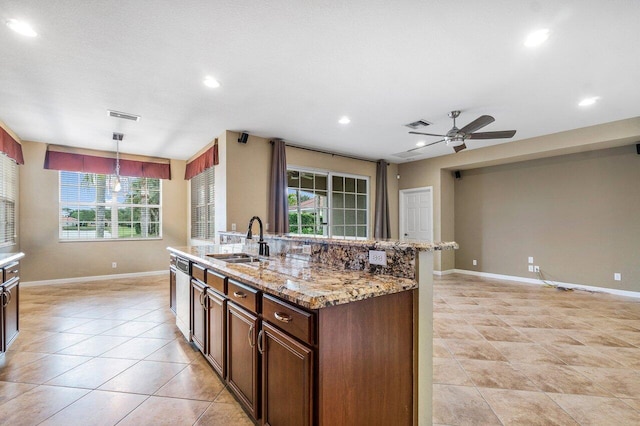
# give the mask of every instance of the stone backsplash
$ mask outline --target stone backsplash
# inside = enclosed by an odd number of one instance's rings
[[[415,279],[415,263],[417,248],[411,244],[397,242],[383,241],[343,240],[267,235],[263,237],[269,245],[271,256],[285,256],[322,264],[341,270],[365,271],[378,275],[387,275],[404,278]],[[232,233],[220,233],[220,244],[234,244],[243,243],[252,249],[254,245],[257,253],[257,236],[252,240],[246,240],[244,234],[230,232]],[[387,259],[387,266],[369,264],[369,250],[385,251]]]

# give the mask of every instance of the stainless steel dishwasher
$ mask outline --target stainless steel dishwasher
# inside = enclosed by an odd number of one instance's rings
[[[177,257],[176,262],[176,325],[188,341],[190,340],[190,280],[189,261]]]

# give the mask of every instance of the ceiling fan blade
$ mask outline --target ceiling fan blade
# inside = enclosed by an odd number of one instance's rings
[[[444,141],[444,139],[434,142],[421,146],[407,150],[406,152],[410,152],[422,149],[435,144],[440,143]]]
[[[459,130],[459,133],[468,134],[472,133],[477,130],[488,125],[495,121],[494,117],[487,115],[483,115],[478,118],[465,126]]]
[[[455,152],[456,153],[467,148],[465,144],[463,142],[463,144],[458,146],[454,146],[453,148]]]
[[[509,130],[507,131],[481,132],[482,133],[472,133],[467,136],[468,139],[493,139],[506,138],[510,138],[514,136],[517,130]]]
[[[431,136],[444,137],[445,135],[436,134],[426,133],[411,131],[410,130],[409,134],[413,134],[424,135]]]

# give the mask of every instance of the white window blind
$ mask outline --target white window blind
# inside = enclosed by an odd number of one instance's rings
[[[15,210],[18,187],[17,178],[17,171],[18,167],[16,163],[4,154],[0,154],[0,246],[5,246],[14,245],[16,242]]]
[[[367,177],[299,169],[289,169],[288,175],[289,222],[291,234],[326,236],[334,238],[358,238],[363,239],[368,237],[368,225],[369,211],[368,207],[369,187],[369,182]]]
[[[132,177],[120,177],[122,191],[116,193],[111,191],[115,176],[80,172],[59,171],[60,200],[59,221],[59,235],[61,240],[106,240],[129,239],[154,239],[161,238],[162,223],[161,218],[161,179]]]
[[[191,237],[198,239],[215,239],[215,168],[211,167],[192,178],[190,182],[191,186]]]

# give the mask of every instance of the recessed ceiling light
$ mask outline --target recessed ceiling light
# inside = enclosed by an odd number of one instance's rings
[[[426,145],[426,142],[424,141],[418,141],[416,144],[417,147],[422,147]]]
[[[596,96],[595,97],[591,97],[585,98],[581,101],[580,101],[578,105],[582,107],[594,105],[600,98],[601,97]]]
[[[204,79],[203,83],[208,87],[212,88],[216,88],[220,86],[220,83],[214,78],[210,76],[208,76]]]
[[[338,122],[341,124],[349,124],[351,120],[346,116],[344,116],[340,118]]]
[[[524,41],[524,45],[528,47],[535,47],[539,46],[546,41],[549,37],[550,31],[547,29],[541,29],[533,32],[528,35]]]
[[[38,35],[33,28],[26,22],[15,19],[9,19],[6,23],[7,26],[14,31],[22,35],[29,37],[35,37]]]

